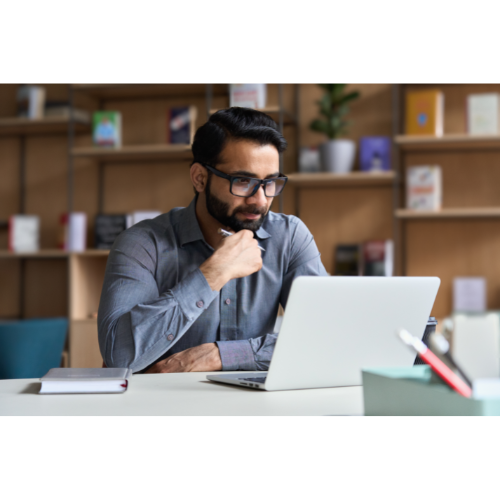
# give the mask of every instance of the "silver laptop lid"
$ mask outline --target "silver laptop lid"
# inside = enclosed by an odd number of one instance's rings
[[[422,339],[440,283],[439,277],[299,277],[293,283],[266,382],[266,389],[270,390],[330,387],[361,385],[361,369],[367,367],[412,366],[415,356],[395,335],[396,329],[403,328]]]

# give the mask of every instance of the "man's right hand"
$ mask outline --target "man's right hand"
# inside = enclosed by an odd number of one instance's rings
[[[261,251],[258,247],[258,243],[254,236],[253,232],[248,230],[242,230],[223,239],[221,243],[212,256],[203,263],[200,268],[212,290],[219,291],[229,280],[237,278],[244,277],[259,271],[262,267],[262,258]]]

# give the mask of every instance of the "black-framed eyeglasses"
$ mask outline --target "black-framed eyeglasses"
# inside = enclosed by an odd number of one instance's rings
[[[215,175],[230,181],[230,191],[234,196],[243,197],[251,197],[257,192],[261,185],[263,185],[264,193],[266,197],[275,197],[280,195],[288,179],[289,178],[282,174],[279,177],[267,179],[261,179],[243,176],[232,176],[219,171],[213,167],[200,161],[199,163]]]

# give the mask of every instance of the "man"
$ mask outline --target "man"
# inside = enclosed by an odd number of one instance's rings
[[[117,238],[109,255],[98,314],[99,345],[107,367],[130,367],[133,371],[166,372],[232,370],[267,370],[277,337],[273,330],[279,305],[285,307],[293,279],[300,275],[326,275],[313,237],[299,218],[269,212],[272,201],[283,189],[287,179],[279,173],[279,153],[285,150],[286,142],[272,119],[263,113],[245,108],[231,108],[216,113],[197,131],[192,148],[194,160],[189,171],[196,195],[188,208],[177,208],[152,220],[143,221],[124,232]],[[234,234],[224,237],[220,229]]]

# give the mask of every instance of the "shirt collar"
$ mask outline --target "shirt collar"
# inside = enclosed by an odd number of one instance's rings
[[[180,245],[183,246],[186,244],[199,240],[204,240],[204,238],[196,216],[196,205],[197,197],[196,195],[189,205],[183,210],[179,220],[179,231]],[[266,239],[272,236],[261,226],[255,233],[258,239]]]
[[[272,236],[261,226],[262,227],[258,229],[255,234],[259,239],[266,239]]]

